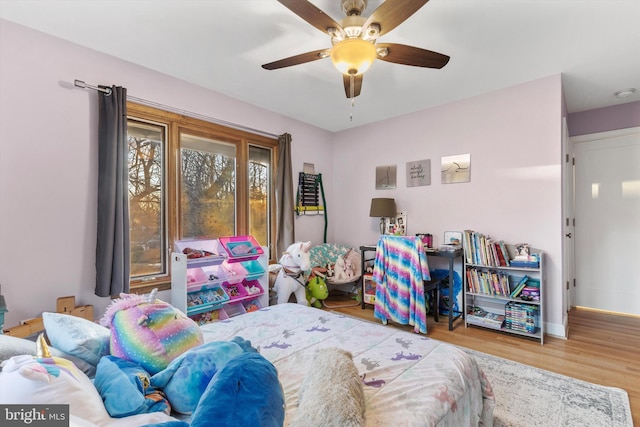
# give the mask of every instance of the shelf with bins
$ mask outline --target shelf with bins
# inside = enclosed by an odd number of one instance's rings
[[[175,242],[176,251],[172,255],[172,304],[200,324],[221,320],[255,310],[268,305],[268,296],[265,291],[268,286],[266,274],[268,257],[264,249],[250,236],[236,236],[207,240],[186,240]]]
[[[543,344],[544,340],[544,318],[543,313],[544,291],[544,252],[538,249],[531,248],[530,252],[535,261],[524,263],[528,266],[505,266],[477,264],[472,262],[465,263],[465,326],[473,325],[537,339]],[[515,254],[515,245],[504,245],[511,260]],[[513,294],[517,287],[521,291],[517,294]],[[474,257],[468,260],[473,261]]]

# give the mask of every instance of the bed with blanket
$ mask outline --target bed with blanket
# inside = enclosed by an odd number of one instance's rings
[[[300,386],[309,372],[314,369],[313,359],[317,349],[338,347],[349,351],[362,379],[366,405],[365,417],[367,426],[493,426],[494,399],[491,387],[474,358],[457,347],[420,335],[327,311],[295,304],[280,304],[218,322],[207,324],[200,327],[205,346],[214,343],[229,343],[242,337],[268,361],[275,367],[284,398],[284,426],[294,417],[298,405]],[[47,391],[46,399],[55,396],[61,399],[80,399],[77,404],[71,402],[71,425],[94,426],[127,425],[127,426],[166,422],[174,419],[160,412],[112,418],[104,414],[99,394],[88,391],[92,383],[85,381],[81,388],[74,382],[74,395],[65,389]],[[4,387],[14,387],[9,376],[0,377]],[[6,355],[6,341],[0,341]],[[190,417],[180,416],[181,420],[189,422]],[[87,396],[98,395],[87,402]],[[105,363],[104,355],[99,363]]]

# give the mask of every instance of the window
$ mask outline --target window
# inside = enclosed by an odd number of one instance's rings
[[[274,229],[273,176],[277,140],[133,103],[128,103],[129,181],[131,252],[131,291],[145,292],[154,287],[168,289],[170,282],[170,254],[175,240],[251,234],[260,243],[271,248]]]

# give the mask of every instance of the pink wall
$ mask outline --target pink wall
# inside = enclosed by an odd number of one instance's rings
[[[10,326],[46,311],[55,311],[56,297],[76,294],[77,304],[94,304],[99,317],[110,300],[93,296],[95,251],[97,164],[97,97],[95,92],[74,87],[72,82],[77,78],[91,84],[115,84],[127,87],[129,95],[274,134],[289,132],[293,135],[292,151],[294,175],[302,169],[303,162],[314,162],[317,170],[330,178],[333,172],[332,133],[244,103],[188,83],[43,34],[1,19],[0,26],[0,283],[9,308],[5,325]],[[297,238],[322,242],[323,223],[305,218],[297,222]],[[329,203],[333,203],[329,192]]]
[[[640,126],[640,101],[636,101],[603,108],[568,114],[567,120],[570,136],[582,135]]]

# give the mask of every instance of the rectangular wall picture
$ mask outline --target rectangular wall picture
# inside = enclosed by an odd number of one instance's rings
[[[470,182],[470,154],[464,154],[460,155],[442,157],[441,162],[441,181],[443,184],[454,183],[459,183]]]
[[[376,167],[376,189],[396,189],[396,165],[389,166],[380,166]]]
[[[430,159],[425,159],[427,160],[423,160],[408,162],[406,164],[406,177],[407,187],[411,187],[424,186],[430,185],[430,179],[431,175],[430,166]]]

